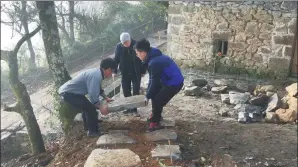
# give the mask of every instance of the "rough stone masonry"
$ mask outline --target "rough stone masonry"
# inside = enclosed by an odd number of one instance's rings
[[[226,56],[219,61],[224,65],[267,72],[272,70],[283,73],[289,69],[292,50],[292,43],[294,39],[297,17],[297,2],[283,1],[268,2],[252,1],[231,2],[217,1],[199,1],[195,2],[177,1],[171,1],[168,11],[168,34],[167,53],[174,58],[177,63],[183,67],[205,68],[213,62],[217,40],[228,42]]]

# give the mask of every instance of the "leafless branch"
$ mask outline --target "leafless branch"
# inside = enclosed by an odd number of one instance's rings
[[[5,21],[1,20],[1,23],[8,25],[12,25],[14,23],[11,21]]]
[[[38,26],[35,30],[30,33],[23,36],[18,42],[13,51],[15,55],[17,53],[23,43],[27,40],[33,36],[38,32],[41,30],[41,26]]]

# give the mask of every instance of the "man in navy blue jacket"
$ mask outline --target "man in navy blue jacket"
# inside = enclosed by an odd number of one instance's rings
[[[152,101],[152,114],[149,119],[150,123],[148,131],[153,131],[161,128],[160,124],[161,118],[161,114],[164,106],[181,90],[183,86],[184,78],[179,68],[175,62],[171,58],[167,56],[162,54],[162,53],[159,49],[150,47],[150,43],[146,39],[142,39],[136,43],[135,48],[137,56],[139,57],[148,68],[149,75],[150,77],[146,95],[146,99],[147,105],[150,98]]]

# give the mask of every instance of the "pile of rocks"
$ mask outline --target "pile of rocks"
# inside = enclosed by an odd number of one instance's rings
[[[278,95],[276,94],[273,96],[272,96],[274,99],[271,104],[270,102],[268,105],[268,110],[266,110],[266,116],[265,120],[268,122],[272,122],[274,123],[279,122],[284,123],[293,122],[297,121],[297,106],[298,100],[297,98],[298,94],[297,87],[297,83],[294,83],[289,86],[285,88],[287,92],[284,96],[284,97],[280,99]]]
[[[275,123],[282,123],[295,122],[297,119],[297,83],[295,83],[287,87],[286,87],[284,91],[278,91],[277,88],[272,85],[258,85],[256,86],[239,83],[234,83],[233,81],[222,79],[218,80],[208,83],[208,81],[204,79],[194,79],[190,85],[184,87],[184,92],[185,96],[195,96],[200,97],[207,93],[220,94],[222,105],[218,113],[220,115],[224,117],[228,116],[237,118],[239,122],[244,123],[258,122],[263,121]]]

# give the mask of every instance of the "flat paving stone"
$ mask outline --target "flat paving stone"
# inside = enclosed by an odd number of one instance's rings
[[[97,149],[93,150],[87,159],[86,164],[85,162],[84,167],[128,167],[141,166],[141,161],[138,155],[128,149],[118,149],[110,150],[100,149]]]
[[[158,145],[156,148],[151,151],[152,157],[155,158],[171,158],[172,156],[172,159],[180,159],[181,152],[180,149],[179,145]]]
[[[228,86],[221,86],[219,87],[212,87],[211,92],[213,93],[217,93],[217,94],[225,92],[227,90]]]
[[[113,112],[122,111],[127,109],[134,108],[145,107],[145,96],[143,95],[136,95],[138,96],[133,96],[124,98],[120,98],[116,99],[113,102],[109,103],[109,112]]]
[[[116,133],[112,134],[107,134],[100,136],[96,143],[97,146],[113,144],[130,144],[137,143],[135,142],[137,141],[132,138],[122,133]]]
[[[127,135],[129,132],[129,130],[111,130],[107,133],[112,134],[123,134]]]
[[[175,131],[171,129],[160,129],[162,130],[158,130],[151,132],[149,132],[145,134],[146,139],[150,141],[154,141],[171,140],[177,140],[177,135]]]

